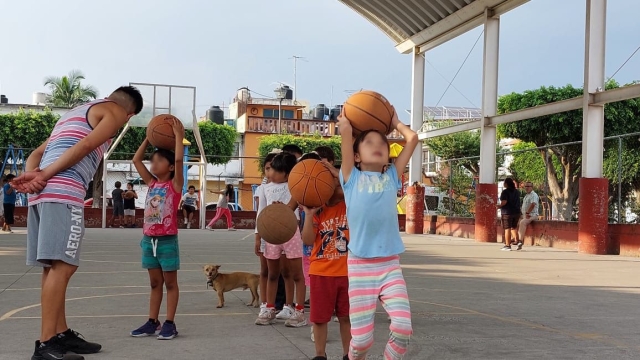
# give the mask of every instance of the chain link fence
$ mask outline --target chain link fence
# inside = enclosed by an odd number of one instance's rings
[[[504,179],[510,177],[514,179],[525,196],[524,182],[531,182],[540,199],[540,218],[546,220],[577,221],[579,214],[579,181],[581,174],[580,166],[582,142],[573,142],[541,147],[515,141],[503,141],[497,154],[496,169],[496,178],[498,182],[498,193],[502,192]],[[423,169],[426,176],[425,204],[430,214],[463,217],[475,217],[475,189],[478,182],[479,164],[479,157],[469,157],[441,160],[425,151],[423,158]],[[603,174],[609,181],[609,222],[614,223],[636,223],[640,221],[640,133],[633,133],[605,138],[603,149]]]

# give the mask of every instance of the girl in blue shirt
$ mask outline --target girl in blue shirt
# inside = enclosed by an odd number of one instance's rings
[[[399,262],[399,254],[405,251],[399,232],[396,198],[397,191],[401,186],[400,178],[418,143],[418,135],[399,120],[394,110],[392,125],[405,139],[406,145],[393,164],[389,165],[389,143],[385,134],[372,130],[362,132],[353,141],[352,128],[343,111],[338,119],[338,124],[341,136],[342,164],[340,174],[347,207],[347,220],[350,226],[350,237],[348,261],[349,291],[351,330],[350,359],[356,360],[366,358],[366,354],[373,344],[374,319],[378,298],[391,319],[389,340],[384,352],[384,359],[401,359],[406,352],[412,331],[410,307],[405,282]]]

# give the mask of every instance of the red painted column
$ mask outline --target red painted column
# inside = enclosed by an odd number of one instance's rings
[[[406,213],[405,230],[406,234],[423,234],[424,230],[424,214],[425,188],[419,184],[415,184],[407,187]]]
[[[475,220],[475,241],[480,242],[497,242],[497,230],[496,225],[497,209],[496,207],[498,196],[497,192],[498,188],[497,184],[489,183],[491,184],[477,184],[476,189]]]
[[[578,245],[579,253],[599,255],[607,254],[608,211],[608,180],[603,178],[581,178],[579,182],[580,193],[579,198]]]

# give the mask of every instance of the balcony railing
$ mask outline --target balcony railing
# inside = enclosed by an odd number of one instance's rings
[[[279,120],[271,118],[249,117],[246,132],[269,133],[275,134],[280,133],[284,133],[298,135],[309,135],[318,134],[322,136],[328,136],[339,135],[338,129],[334,121],[309,120],[303,119],[281,119],[282,130],[279,131],[278,126]],[[395,130],[386,137],[391,140],[399,140],[403,137]]]
[[[284,133],[298,135],[307,135],[318,134],[322,136],[334,136],[336,127],[335,122],[330,121],[312,120],[301,120],[283,119],[281,120],[269,118],[249,117],[246,131],[250,132],[267,133]],[[282,129],[277,128],[280,122]]]

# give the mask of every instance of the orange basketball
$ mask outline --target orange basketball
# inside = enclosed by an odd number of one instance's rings
[[[353,131],[354,138],[364,131],[373,129],[387,135],[392,132],[392,121],[394,114],[394,109],[387,99],[382,95],[373,91],[364,90],[351,95],[343,105],[344,116],[350,121]]]
[[[152,118],[147,127],[146,134],[149,141],[154,147],[170,150],[175,150],[175,138],[172,125],[172,120],[175,119],[181,124],[180,120],[174,116],[169,114],[161,114]]]
[[[262,210],[258,216],[256,224],[258,232],[262,239],[271,244],[278,245],[285,243],[291,239],[295,234],[298,228],[298,222],[295,214],[288,205],[276,203],[269,205]]]
[[[293,168],[288,177],[288,186],[292,196],[299,204],[312,208],[321,207],[330,199],[335,190],[335,184],[333,175],[320,160],[308,159],[300,162]]]

